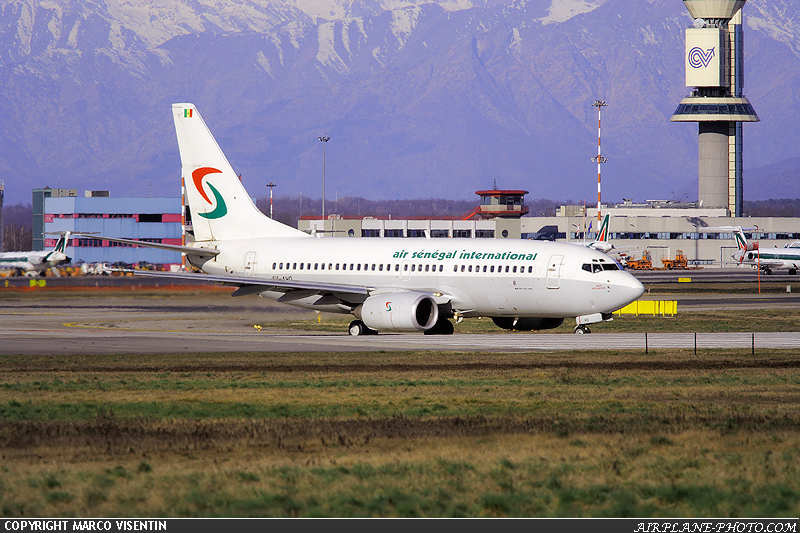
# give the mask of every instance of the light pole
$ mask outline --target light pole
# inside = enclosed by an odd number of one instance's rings
[[[271,182],[266,186],[270,188],[270,218],[273,219],[273,189],[276,185],[275,183]]]
[[[597,215],[598,227],[600,226],[601,218],[601,174],[600,165],[608,160],[601,155],[600,129],[601,109],[602,107],[607,105],[604,101],[596,100],[592,105],[598,108],[598,152],[596,157],[592,158],[592,161],[596,161],[598,165],[598,196]]]
[[[326,135],[327,136],[320,136],[319,139],[323,144],[323,177],[322,186],[323,184],[322,191],[322,214],[323,224],[324,226],[325,212],[325,148],[327,143],[330,139],[330,137]]]

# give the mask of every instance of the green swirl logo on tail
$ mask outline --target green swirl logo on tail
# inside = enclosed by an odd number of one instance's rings
[[[210,200],[203,187],[202,179],[208,174],[213,173],[221,173],[221,171],[212,167],[200,167],[192,172],[192,180],[197,190],[206,202],[212,206],[216,202],[216,207],[211,212],[201,213],[196,213],[200,216],[207,219],[217,219],[227,215],[227,206],[222,196],[216,188],[210,183],[207,184],[215,199],[214,203]]]

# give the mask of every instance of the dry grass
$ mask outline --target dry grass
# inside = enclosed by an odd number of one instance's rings
[[[136,356],[7,357],[0,359],[0,447],[4,460],[0,472],[0,502],[4,516],[794,516],[800,502],[800,352],[789,350],[752,358],[748,351],[625,353],[492,354],[420,352],[356,354],[217,354]]]

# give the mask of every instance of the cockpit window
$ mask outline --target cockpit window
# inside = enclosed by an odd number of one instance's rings
[[[581,268],[585,271],[592,273],[595,273],[605,271],[609,271],[620,270],[620,266],[615,262],[600,262],[596,260],[591,263],[584,263]]]

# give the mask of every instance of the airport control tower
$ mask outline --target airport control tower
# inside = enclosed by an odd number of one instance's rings
[[[760,121],[753,108],[743,93],[743,48],[742,9],[747,0],[683,0],[694,20],[693,27],[687,28],[685,37],[686,47],[685,58],[686,86],[694,88],[689,96],[682,100],[671,118],[672,122],[699,122],[699,199],[703,207],[727,208],[731,216],[741,216],[743,200],[742,165],[742,123]]]

